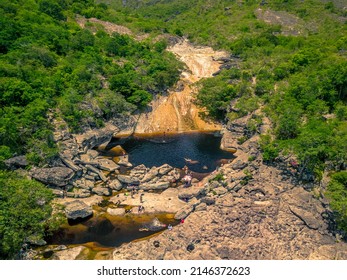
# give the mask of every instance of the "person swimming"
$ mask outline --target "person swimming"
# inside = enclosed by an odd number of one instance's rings
[[[199,161],[190,159],[191,158],[184,158],[186,162],[191,164],[195,164],[199,163]]]

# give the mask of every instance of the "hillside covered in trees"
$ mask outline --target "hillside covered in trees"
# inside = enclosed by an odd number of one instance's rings
[[[193,44],[210,46],[231,53],[232,61],[214,77],[200,81],[197,102],[208,110],[210,116],[226,125],[260,108],[272,121],[272,131],[260,140],[264,163],[273,164],[279,155],[296,155],[303,179],[320,182],[324,174],[333,175],[326,191],[341,227],[347,230],[347,197],[346,172],[347,148],[347,11],[342,1],[292,0],[259,1],[251,0],[96,0],[3,0],[0,4],[0,169],[6,169],[3,161],[16,155],[25,155],[31,165],[43,165],[55,157],[59,151],[52,139],[52,126],[48,116],[64,119],[75,133],[88,128],[100,128],[107,121],[142,109],[156,96],[171,87],[178,81],[181,65],[172,54],[166,51],[167,41],[154,39],[163,34],[188,38]],[[40,184],[33,186],[34,194],[41,192],[44,202],[28,222],[17,228],[18,238],[10,239],[13,233],[9,209],[19,205],[18,211],[37,206],[37,199],[27,200],[28,206],[12,200],[8,192],[9,187],[13,194],[25,192],[25,179],[3,170],[0,175],[0,224],[1,256],[11,259],[27,235],[34,232],[44,234],[47,226],[37,227],[41,220],[47,220],[52,210],[47,204],[52,198],[49,193],[42,191]],[[100,25],[87,22],[84,29],[77,23],[80,17],[98,19],[125,26],[135,34],[148,34],[145,40],[139,40],[125,34],[109,33]],[[259,125],[254,119],[249,125],[249,130],[254,133]]]
[[[169,53],[165,51],[166,43],[161,41],[155,43],[143,41],[139,42],[128,36],[116,33],[108,34],[102,27],[96,27],[91,31],[87,28],[83,29],[77,23],[76,16],[112,18],[112,11],[102,4],[97,4],[92,1],[56,1],[47,0],[34,1],[21,0],[0,2],[0,168],[5,169],[4,160],[16,155],[24,155],[31,165],[41,166],[55,158],[59,150],[53,140],[52,125],[49,121],[49,116],[65,120],[73,132],[79,132],[85,129],[102,127],[105,121],[130,113],[145,106],[156,95],[172,85],[178,80],[180,63]],[[44,187],[35,181],[32,186],[23,178],[4,170],[0,179],[0,230],[1,250],[0,254],[3,258],[11,257],[19,248],[24,239],[35,232],[40,236],[48,228],[41,222],[50,215],[52,208],[48,206],[51,197],[48,191],[38,191]],[[31,200],[20,196],[34,196]],[[26,218],[16,214],[27,213]],[[37,205],[37,201],[43,201],[43,205]],[[19,223],[14,227],[17,218]],[[31,207],[33,212],[27,212]]]
[[[108,35],[103,29],[93,31],[83,29],[76,23],[75,14],[90,16],[108,17],[108,8],[101,4],[96,5],[93,1],[1,1],[0,65],[1,73],[0,93],[1,115],[0,119],[1,159],[7,158],[15,153],[25,153],[30,161],[37,163],[54,155],[57,151],[50,141],[51,129],[47,119],[47,111],[56,109],[61,112],[61,117],[76,131],[82,130],[84,125],[99,127],[103,125],[103,121],[127,111],[131,111],[144,106],[151,100],[153,95],[173,85],[178,77],[178,63],[171,54],[165,52],[165,42],[153,43],[136,41],[128,36],[116,33]],[[93,106],[99,109],[94,110]]]
[[[347,155],[347,11],[343,1],[311,1],[289,0],[263,1],[188,1],[184,0],[142,1],[130,0],[126,1],[106,0],[101,2],[106,3],[125,14],[120,20],[135,30],[158,33],[165,32],[187,37],[192,42],[228,51],[237,59],[238,63],[222,70],[216,77],[202,81],[197,103],[208,108],[210,115],[227,124],[260,108],[272,120],[272,133],[263,137],[260,144],[263,151],[263,159],[271,164],[281,154],[288,155],[295,154],[300,162],[302,179],[321,181],[324,170],[329,172],[340,171],[345,174]],[[337,196],[330,193],[336,193],[337,180],[328,187],[328,195],[334,199],[333,207],[346,219],[346,183],[342,180],[338,181],[344,186]],[[251,131],[256,129],[256,122],[248,124]]]

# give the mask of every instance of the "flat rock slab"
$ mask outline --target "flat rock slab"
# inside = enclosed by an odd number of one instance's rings
[[[150,169],[145,175],[142,179],[141,182],[148,182],[154,179],[158,174],[158,168],[157,168],[153,167],[155,168]]]
[[[316,218],[315,218],[313,214],[309,212],[299,208],[291,206],[289,208],[291,212],[305,223],[307,227],[308,227],[311,229],[315,229],[315,230],[319,229],[322,225],[321,221]]]
[[[191,199],[191,198],[199,196],[199,195],[204,193],[205,190],[203,186],[194,186],[192,187],[184,188],[180,189],[178,193],[178,197],[181,199]]]
[[[64,260],[73,260],[77,259],[80,254],[87,248],[83,246],[78,246],[76,247],[75,247],[64,250],[59,251],[54,253],[55,258],[53,259]]]
[[[92,215],[93,213],[92,207],[80,200],[76,200],[69,202],[65,203],[66,208],[65,209],[65,213],[67,218],[70,219],[85,218]]]
[[[98,164],[98,167],[99,169],[107,171],[112,172],[120,168],[118,164],[117,164],[112,160],[104,158],[98,158],[93,160]]]
[[[76,186],[74,187],[90,190],[94,187],[94,182],[90,180],[84,179],[86,178],[82,178],[80,179],[79,179],[73,182],[73,186]]]
[[[113,179],[109,184],[108,187],[112,189],[112,190],[119,191],[123,188],[123,187],[122,183],[118,180],[117,179]]]
[[[160,182],[151,184],[149,183],[140,185],[140,189],[147,190],[163,190],[169,188],[170,184],[169,182]]]
[[[160,166],[158,170],[158,173],[161,175],[165,175],[174,169],[173,168],[173,167],[167,164],[163,164],[165,165]]]
[[[222,195],[228,192],[229,191],[225,188],[221,186],[216,188],[212,191],[215,193],[217,194],[215,195]]]
[[[242,161],[243,160],[237,160],[232,166],[233,169],[236,170],[241,170],[245,168],[248,164],[247,163]]]
[[[8,169],[14,170],[18,168],[25,168],[28,164],[28,163],[25,156],[17,156],[12,158],[11,158],[4,161],[4,162]]]
[[[31,172],[31,176],[35,179],[45,184],[52,185],[60,187],[66,186],[72,178],[74,176],[74,172],[72,169],[65,167],[54,167],[52,168],[38,168],[34,170]]]
[[[118,161],[118,165],[121,165],[127,167],[132,167],[133,166],[129,161],[122,159],[121,159]]]
[[[234,134],[229,131],[225,131],[222,137],[220,148],[223,150],[234,153],[238,150],[237,149],[238,145],[237,140],[234,135]]]
[[[177,189],[169,188],[160,194],[154,193],[145,193],[142,197],[142,204],[140,197],[142,193],[138,193],[131,197],[130,195],[126,196],[121,196],[119,200],[125,205],[136,206],[142,205],[145,209],[144,213],[164,213],[162,212],[171,213],[175,213],[188,204],[178,198],[178,193]],[[114,201],[113,198],[111,200],[116,202],[118,198],[114,197]]]
[[[121,216],[125,214],[125,209],[123,208],[107,208],[107,213],[114,216]]]
[[[195,208],[191,205],[186,205],[177,212],[174,217],[176,219],[180,219],[178,220],[185,219],[194,209]]]
[[[98,186],[100,187],[96,187],[92,189],[92,192],[98,195],[103,196],[109,196],[113,193],[112,192],[109,188]]]
[[[138,178],[125,175],[118,175],[117,177],[119,181],[125,184],[138,184],[141,182],[138,179]]]
[[[100,145],[106,143],[108,143],[111,139],[114,133],[116,133],[119,129],[113,125],[111,124],[107,124],[106,126],[100,129],[96,129],[88,131],[82,134],[78,134],[74,136],[78,145],[83,149],[86,147],[89,149]]]

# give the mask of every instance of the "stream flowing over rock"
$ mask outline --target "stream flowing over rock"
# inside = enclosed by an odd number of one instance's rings
[[[101,157],[98,152],[91,149],[101,145],[105,148],[112,137],[128,130],[137,133],[173,133],[200,130],[222,130],[219,124],[207,123],[198,116],[200,111],[193,103],[195,88],[192,84],[202,78],[212,76],[225,63],[231,62],[228,55],[211,49],[194,47],[186,41],[180,41],[168,49],[186,63],[188,70],[182,73],[182,78],[175,91],[161,97],[153,102],[151,110],[139,116],[136,128],[134,118],[125,125],[115,121],[108,124],[102,129],[91,130],[79,135],[72,135],[68,131],[57,127],[65,127],[60,123],[53,123],[56,128],[54,138],[60,149],[59,157],[51,167],[33,169],[30,173],[33,178],[53,187],[59,203],[65,205],[65,214],[68,219],[84,219],[94,214],[91,205],[100,205],[106,201],[105,196],[111,196],[107,201],[110,205],[104,208],[102,214],[130,218],[137,215],[167,213],[182,221],[170,230],[166,230],[152,239],[140,240],[124,244],[102,257],[115,260],[181,260],[260,259],[264,260],[273,259],[287,260],[292,259],[347,259],[347,244],[343,242],[337,243],[337,236],[328,218],[331,212],[324,199],[317,199],[308,186],[297,179],[297,169],[289,164],[289,158],[279,157],[271,166],[263,162],[258,142],[260,134],[268,131],[271,123],[257,111],[227,124],[222,131],[221,148],[234,153],[236,159],[223,165],[199,182],[194,180],[189,188],[178,184],[181,178],[180,171],[167,164],[150,168],[140,165],[133,168],[130,162],[125,158],[116,164],[112,159]],[[82,246],[54,252],[53,259],[77,259],[83,251],[87,257],[89,248]],[[167,227],[155,218],[151,223],[142,225],[150,231],[157,231]],[[247,128],[248,121],[255,116],[262,119],[262,123],[251,134]],[[7,163],[10,168],[24,164],[23,158],[17,158]],[[128,168],[126,174],[120,174],[121,166]],[[67,189],[67,195],[61,195],[62,188]],[[121,192],[112,196],[112,191]]]
[[[161,246],[154,246],[152,239],[124,244],[113,251],[113,260],[125,259],[154,260],[181,260],[188,259],[192,260],[245,259],[278,259],[282,260],[301,259],[347,259],[347,244],[343,242],[338,243],[334,232],[330,227],[330,221],[323,218],[329,216],[329,209],[323,199],[317,199],[312,192],[307,191],[307,187],[298,180],[289,159],[279,158],[274,165],[267,165],[262,162],[258,144],[259,134],[256,133],[241,144],[235,143],[236,150],[235,154],[236,158],[233,162],[225,164],[208,177],[189,188],[180,188],[176,194],[185,203],[176,213],[175,219],[184,219],[184,223],[179,224],[169,231],[165,231],[154,239]],[[243,134],[243,127],[238,123],[234,127],[240,128],[239,135]],[[217,173],[222,175],[218,181],[214,180]],[[251,153],[252,159],[248,160]]]
[[[220,124],[202,119],[200,114],[203,110],[194,104],[195,95],[197,91],[196,86],[193,84],[203,78],[212,77],[215,72],[219,70],[225,61],[218,59],[221,57],[226,57],[229,55],[222,51],[216,51],[209,47],[195,47],[186,40],[181,40],[167,49],[176,55],[180,60],[186,64],[187,68],[181,75],[181,79],[178,83],[176,89],[168,92],[168,94],[160,97],[152,102],[148,111],[140,115],[134,131],[137,135],[149,133],[172,133],[194,131],[216,131],[221,129]]]

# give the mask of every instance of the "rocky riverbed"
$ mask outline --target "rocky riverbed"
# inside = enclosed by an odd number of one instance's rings
[[[302,173],[290,157],[280,157],[271,165],[263,162],[258,142],[260,134],[266,133],[271,125],[270,121],[258,111],[236,120],[222,128],[219,124],[207,124],[196,117],[198,112],[192,103],[193,83],[203,77],[210,76],[224,64],[225,54],[217,53],[205,48],[196,49],[186,42],[180,42],[170,50],[176,54],[189,66],[181,85],[170,97],[164,97],[170,102],[159,102],[150,113],[111,121],[102,128],[85,130],[84,134],[71,134],[65,122],[52,117],[51,122],[55,129],[54,138],[60,150],[60,156],[44,167],[30,169],[28,176],[45,184],[56,196],[55,203],[63,206],[66,217],[71,220],[86,219],[98,213],[98,206],[107,200],[108,206],[103,210],[107,215],[133,217],[143,214],[171,213],[181,223],[148,239],[123,244],[119,247],[92,253],[88,246],[81,245],[71,246],[57,245],[49,248],[49,259],[86,259],[93,255],[93,259],[181,259],[347,259],[347,247],[335,230],[328,204],[323,195],[315,189],[312,182],[304,183],[297,177],[310,181],[311,175]],[[200,181],[194,179],[191,186],[185,187],[181,184],[182,171],[167,164],[149,168],[143,165],[133,167],[120,147],[115,148],[116,157],[112,158],[101,156],[95,148],[107,146],[113,136],[131,133],[176,132],[198,130],[202,127],[207,130],[221,130],[221,148],[234,154],[236,158],[231,162],[225,164]],[[9,169],[25,168],[28,164],[22,155],[5,161]],[[41,258],[46,249],[39,250],[27,255],[29,259]],[[247,124],[255,120],[257,130],[249,132]],[[191,126],[187,118],[195,123]],[[37,245],[45,245],[43,240]],[[139,206],[145,209],[139,212]],[[158,111],[160,118],[155,117]]]
[[[183,223],[149,240],[125,244],[113,251],[111,259],[267,259],[347,259],[347,244],[339,240],[333,233],[329,219],[329,211],[326,201],[306,189],[311,187],[302,184],[296,180],[295,171],[290,165],[288,159],[279,159],[277,164],[271,166],[263,164],[260,154],[256,152],[258,148],[256,135],[237,147],[237,159],[233,162],[222,167],[208,178],[181,192],[178,196],[189,200],[181,216],[186,219]],[[249,160],[249,151],[253,151],[253,158]]]
[[[113,171],[106,171],[100,167],[107,164],[93,152],[89,150],[78,155],[62,167],[52,167],[52,174],[38,177],[39,171],[34,171],[33,176],[57,189],[62,187],[69,180],[66,187],[80,181],[85,181],[68,192],[68,197],[62,198],[58,191],[56,202],[64,204],[67,218],[86,217],[93,214],[93,206],[100,204],[107,195],[111,196],[106,212],[111,215],[140,215],[138,206],[142,205],[146,213],[158,213],[167,212],[175,214],[175,219],[184,221],[170,230],[166,229],[160,234],[141,241],[127,243],[111,250],[97,252],[93,258],[98,259],[278,259],[347,259],[347,244],[341,241],[331,222],[328,204],[324,197],[313,189],[313,183],[303,184],[297,177],[298,170],[291,163],[291,158],[280,157],[273,165],[264,164],[258,145],[259,134],[266,131],[269,125],[268,120],[264,119],[258,131],[241,144],[232,141],[236,159],[222,166],[201,181],[195,180],[189,188],[172,183],[180,181],[180,171],[168,165],[148,169],[142,165],[129,169],[126,175],[120,174],[117,168]],[[53,247],[51,259],[83,259],[91,255],[90,249],[83,245],[68,247],[62,245]],[[247,117],[229,126],[225,135],[245,134]],[[106,176],[105,183],[97,173],[87,168],[85,163],[80,163],[82,155],[93,155],[88,164],[94,167]],[[138,185],[137,192],[126,195],[118,191],[125,190],[130,184]],[[129,214],[118,205],[126,205],[134,210]],[[77,170],[67,167],[67,164],[76,166]],[[88,176],[93,176],[96,181],[90,180]],[[61,168],[66,168],[68,172],[64,173]],[[80,152],[84,148],[79,146]]]

